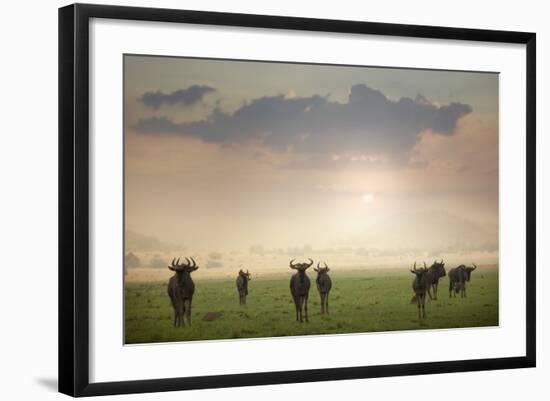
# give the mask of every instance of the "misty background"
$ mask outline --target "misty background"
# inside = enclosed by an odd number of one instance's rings
[[[202,267],[212,272],[233,271],[241,266],[256,270],[286,270],[289,258],[314,258],[342,268],[385,267],[409,267],[415,261],[445,258],[448,263],[498,263],[498,74],[485,73],[394,69],[155,57],[125,56],[125,247],[127,267],[165,268],[173,256],[193,256]]]

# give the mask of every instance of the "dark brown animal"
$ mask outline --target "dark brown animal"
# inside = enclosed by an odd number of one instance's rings
[[[446,275],[446,271],[443,265],[445,265],[442,258],[440,262],[435,261],[426,273],[426,279],[428,283],[428,288],[427,292],[430,300],[432,299],[437,300],[437,296],[439,280]],[[431,291],[431,290],[433,290],[433,297]]]
[[[329,293],[332,286],[332,282],[330,276],[327,274],[330,270],[327,264],[324,262],[325,267],[321,268],[319,262],[316,269],[315,267],[313,271],[317,272],[316,284],[320,295],[321,301],[321,314],[329,314],[328,301]]]
[[[416,269],[416,261],[412,270],[410,270],[415,276],[412,284],[412,288],[415,294],[411,300],[411,303],[416,303],[418,310],[418,316],[419,320],[426,318],[425,303],[426,295],[429,285],[426,274],[428,270],[424,261],[424,268]]]
[[[472,271],[474,271],[477,267],[474,263],[472,268],[464,265],[461,265],[456,268],[451,269],[449,272],[449,297],[453,296],[456,297],[456,294],[460,292],[462,298],[466,297],[466,282],[470,281]]]
[[[195,289],[195,286],[191,277],[191,272],[196,271],[199,267],[191,256],[191,261],[185,257],[187,264],[180,264],[178,260],[173,260],[171,265],[167,267],[176,273],[170,278],[167,289],[174,311],[174,326],[179,327],[186,324],[191,325],[191,312],[192,300]]]
[[[290,261],[290,268],[297,270],[297,272],[291,277],[290,284],[290,290],[294,301],[296,312],[296,321],[303,322],[303,315],[305,311],[305,321],[308,322],[308,311],[307,304],[310,286],[310,280],[305,271],[313,264],[313,260],[309,259],[310,263],[299,263],[293,264],[294,259]]]
[[[248,294],[248,282],[251,280],[249,271],[244,272],[243,270],[239,270],[238,276],[236,280],[236,284],[239,296],[239,301],[240,305],[242,305],[246,304],[246,297]]]

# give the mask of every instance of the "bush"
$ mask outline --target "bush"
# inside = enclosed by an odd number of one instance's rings
[[[213,260],[218,260],[222,259],[222,253],[216,252],[212,252],[208,254],[208,257]]]
[[[125,255],[124,266],[126,268],[133,268],[140,267],[141,263],[140,259],[133,253],[131,252]]]
[[[209,268],[221,268],[223,267],[223,263],[220,263],[222,262],[212,260],[208,260],[206,266],[204,267]]]
[[[263,256],[265,254],[265,250],[263,246],[259,245],[252,245],[249,250],[249,251],[251,254],[255,254]]]
[[[162,259],[160,255],[156,254],[150,259],[149,266],[153,268],[165,268],[170,264],[163,259]]]

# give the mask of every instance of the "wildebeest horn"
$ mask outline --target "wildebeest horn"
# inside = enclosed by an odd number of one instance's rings
[[[427,268],[425,260],[423,263],[424,267],[424,269],[428,269]]]
[[[295,269],[297,268],[293,265],[293,263],[295,260],[296,259],[292,259],[289,264],[290,268]]]
[[[320,267],[320,262],[318,262],[317,267],[318,270]]]
[[[474,262],[473,264],[472,262],[473,268],[474,271],[477,267]]]
[[[173,267],[175,264],[175,260],[177,259],[173,258],[173,260],[171,264]]]
[[[440,264],[443,264],[444,261],[442,257],[441,260]]]
[[[324,262],[325,268],[329,269],[328,268],[328,264],[327,266],[326,262]]]
[[[413,270],[416,271],[417,270],[416,267],[416,260],[414,263]]]
[[[309,268],[312,264],[313,266],[314,261],[310,258],[308,258],[310,262],[308,266]]]
[[[191,267],[195,268],[196,271],[197,267],[197,266],[195,261],[193,257],[191,257],[191,260],[193,264]]]
[[[191,264],[190,260],[186,257],[185,256],[186,263],[186,267],[189,267]]]

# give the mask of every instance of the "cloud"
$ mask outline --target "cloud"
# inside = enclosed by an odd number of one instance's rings
[[[459,103],[439,106],[430,102],[421,94],[415,98],[403,97],[395,101],[388,98],[381,92],[359,83],[351,88],[347,102],[332,101],[325,97],[317,95],[306,97],[266,96],[252,100],[232,113],[227,113],[215,108],[205,120],[178,123],[164,117],[153,117],[140,120],[135,128],[142,134],[156,135],[165,134],[197,138],[205,142],[231,146],[246,143],[255,143],[274,151],[289,151],[310,156],[315,165],[324,160],[334,160],[335,154],[340,159],[381,160],[403,160],[420,140],[420,133],[427,130],[443,136],[452,135],[459,119],[473,110],[470,105]]]
[[[164,104],[170,105],[181,104],[188,106],[196,103],[202,100],[205,95],[216,90],[212,87],[201,85],[193,85],[185,89],[181,89],[168,94],[163,93],[159,91],[153,92],[146,92],[140,99],[145,105],[154,109],[159,109]]]

